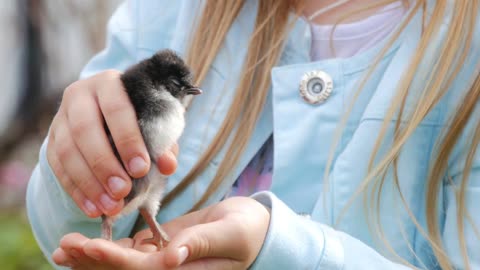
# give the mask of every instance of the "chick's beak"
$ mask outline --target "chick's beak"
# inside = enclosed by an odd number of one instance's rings
[[[202,94],[202,90],[201,89],[196,87],[192,87],[192,88],[187,89],[187,94],[192,95],[197,95]]]

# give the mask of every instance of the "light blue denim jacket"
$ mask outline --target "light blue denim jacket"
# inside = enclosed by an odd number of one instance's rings
[[[323,176],[336,128],[363,76],[384,44],[350,58],[311,62],[309,54],[311,38],[308,23],[302,19],[297,20],[290,34],[280,61],[271,72],[272,85],[267,102],[251,139],[235,170],[208,202],[214,203],[222,199],[240,173],[270,135],[274,133],[274,162],[273,183],[270,191],[254,194],[254,198],[271,208],[271,220],[265,243],[251,269],[405,269],[388,250],[375,231],[369,230],[361,195],[347,210],[334,229],[334,223],[365,176],[368,160],[385,114],[399,81],[419,41],[421,16],[417,14],[396,43],[390,48],[360,95],[335,152],[327,188]],[[188,46],[188,38],[202,1],[186,1],[132,0],[122,4],[110,20],[107,47],[89,62],[81,76],[86,77],[106,69],[123,69],[163,48],[171,48],[184,55]],[[232,103],[233,91],[238,83],[240,72],[254,25],[257,1],[249,0],[227,34],[225,42],[203,84],[204,94],[196,97],[188,111],[186,130],[179,143],[178,170],[169,180],[167,188],[171,189],[186,175],[212,140]],[[429,161],[435,140],[446,123],[448,112],[455,109],[454,105],[465,91],[474,72],[478,72],[480,33],[477,26],[471,52],[452,88],[421,124],[404,146],[398,166],[400,185],[406,201],[421,226],[426,228],[424,200]],[[58,183],[46,159],[46,143],[40,151],[40,161],[33,174],[29,185],[27,199],[28,215],[35,235],[42,250],[49,258],[63,235],[75,231],[94,237],[99,237],[100,220],[86,218]],[[412,264],[425,269],[438,269],[427,241],[412,223],[397,193],[392,190],[392,177],[389,173],[383,190],[380,217],[384,235],[396,253]],[[445,180],[440,192],[440,226],[445,247],[457,269],[463,269],[461,254],[458,247],[456,217],[456,204],[453,185]],[[184,214],[200,197],[210,183],[226,151],[221,151],[197,180],[169,205],[162,209],[157,220],[164,222]],[[332,95],[323,104],[314,106],[305,102],[299,95],[299,84],[303,74],[314,69],[324,71],[333,78]],[[467,190],[467,206],[473,220],[480,226],[480,157],[477,153]],[[471,227],[467,226],[465,232],[473,269],[480,269],[480,245]],[[449,161],[448,172],[455,184],[462,176],[463,154],[458,146]],[[137,214],[133,213],[117,222],[114,229],[116,238],[128,236]],[[380,153],[384,153],[392,136],[393,122]],[[468,148],[468,138],[462,136],[459,145]],[[424,63],[436,59],[433,53],[425,56]],[[406,104],[407,113],[413,107],[411,99]],[[429,72],[420,72],[416,75],[421,80]],[[310,214],[310,219],[298,213]]]

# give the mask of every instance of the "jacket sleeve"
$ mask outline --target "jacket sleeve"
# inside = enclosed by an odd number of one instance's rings
[[[111,18],[108,25],[107,44],[106,48],[97,55],[87,64],[80,77],[87,77],[106,69],[113,69],[122,70],[159,49],[168,45],[176,20],[177,1],[172,2],[162,1],[131,1],[122,3]],[[47,139],[40,149],[39,162],[34,170],[29,183],[26,197],[27,213],[34,235],[41,249],[51,263],[51,255],[58,246],[60,239],[66,234],[72,232],[78,232],[91,237],[100,237],[100,218],[96,219],[87,218],[68,195],[64,192],[48,163],[46,153]],[[133,214],[123,218],[115,223],[114,233],[116,238],[128,236],[137,214]],[[155,12],[159,12],[159,16],[155,16]]]
[[[259,192],[252,197],[271,209],[271,220],[264,244],[256,260],[250,269],[254,270],[259,269],[304,269],[333,270],[374,269],[391,270],[410,269],[404,266],[388,260],[367,245],[343,232],[337,231],[330,227],[313,221],[308,218],[295,213],[271,192]]]
[[[358,270],[362,269],[383,270],[390,270],[411,269],[403,265],[388,260],[366,244],[347,234],[299,215],[294,212],[271,192],[261,192],[253,195],[253,198],[271,209],[271,220],[264,244],[258,256],[251,269],[307,269],[330,270]],[[452,264],[453,269],[480,269],[480,217],[479,213],[480,199],[480,147],[477,148],[469,174],[465,195],[465,205],[468,215],[465,219],[464,232],[467,253],[469,260],[470,268],[465,265],[461,251],[459,239],[459,228],[457,223],[458,201],[457,196],[465,165],[467,147],[472,146],[465,135],[460,141],[451,156],[448,172],[451,180],[445,180],[443,189],[440,193],[441,214],[440,219],[440,227],[444,248]],[[477,121],[471,121],[477,124],[480,117],[480,108],[476,116]]]
[[[464,170],[466,159],[466,154],[471,146],[470,137],[465,136],[462,144],[458,144],[451,156],[447,178],[444,183],[444,203],[443,212],[445,220],[442,232],[442,238],[446,250],[449,255],[455,269],[467,269],[463,260],[462,252],[460,247],[459,226],[457,222],[458,208],[458,192],[464,176]],[[469,259],[470,269],[480,269],[480,166],[480,147],[477,147],[475,157],[474,155],[472,166],[469,171],[468,180],[466,184],[465,195],[463,199],[465,203],[466,215],[464,218],[464,235],[467,253]],[[480,111],[477,107],[476,120],[476,126],[480,121]]]

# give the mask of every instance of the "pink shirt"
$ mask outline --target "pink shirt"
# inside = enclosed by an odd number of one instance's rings
[[[315,61],[332,58],[348,58],[364,51],[372,47],[384,39],[399,23],[402,19],[405,13],[404,7],[399,0],[384,7],[375,14],[365,19],[351,23],[345,24],[340,24],[335,27],[332,25],[321,25],[311,24],[312,37],[311,58]],[[333,44],[334,50],[330,45]],[[334,31],[331,40],[332,31]]]

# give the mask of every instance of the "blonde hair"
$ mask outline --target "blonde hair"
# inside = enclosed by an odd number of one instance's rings
[[[413,2],[409,15],[376,58],[373,66],[367,73],[352,100],[353,104],[380,60],[398,37],[415,13],[423,10],[424,23],[422,36],[417,49],[403,77],[384,120],[382,127],[370,158],[367,175],[354,197],[363,194],[365,202],[369,201],[366,211],[375,210],[374,221],[379,224],[380,193],[385,182],[386,174],[390,167],[394,169],[394,185],[413,222],[419,231],[430,243],[436,258],[442,269],[453,269],[452,264],[443,246],[439,226],[438,207],[439,195],[447,170],[449,158],[460,136],[466,132],[467,123],[472,122],[473,112],[479,100],[480,90],[480,75],[472,84],[459,104],[462,109],[458,109],[436,143],[436,155],[430,166],[430,172],[427,182],[426,209],[427,231],[423,229],[408,207],[399,188],[399,180],[396,172],[399,153],[404,145],[419,125],[444,96],[464,63],[472,44],[472,38],[479,8],[479,0],[465,1],[459,0],[452,6],[447,6],[448,0],[438,0],[431,8],[431,13],[427,19],[426,11],[427,0],[420,0]],[[291,25],[288,19],[292,10],[300,17],[304,3],[300,1],[259,0],[254,33],[250,38],[248,52],[234,97],[235,102],[231,107],[211,145],[204,152],[199,161],[177,187],[172,190],[163,201],[164,205],[169,203],[198,177],[223,147],[227,147],[226,155],[229,159],[223,159],[211,184],[192,210],[196,210],[203,205],[235,167],[251,136],[266,100],[268,90],[270,86],[270,71],[278,61]],[[203,12],[192,38],[187,60],[196,75],[196,83],[200,84],[205,78],[228,31],[244,4],[245,0],[229,1],[207,0]],[[480,140],[480,126],[477,121],[472,133],[461,180],[456,188],[458,237],[466,269],[470,269],[464,234],[465,219],[473,224],[465,205],[466,189],[475,153]],[[394,139],[389,150],[378,162],[374,162],[394,117],[405,118],[404,106],[415,78],[422,70],[430,70],[419,80],[415,80],[416,88],[421,80],[421,96],[412,113],[408,113],[405,125],[400,126],[400,121],[395,122]],[[423,63],[423,57],[433,46],[438,46],[435,50],[436,61],[429,63]],[[441,25],[448,26],[441,43],[433,42],[438,35]],[[337,128],[338,134],[342,132],[350,112],[348,111]],[[328,162],[324,180],[328,179],[328,173],[333,161],[333,153]],[[335,140],[332,147],[332,154],[339,141]],[[210,50],[205,50],[203,44],[209,43]],[[395,2],[392,0],[385,0],[381,4]],[[384,235],[381,228],[377,228],[380,235]],[[367,191],[376,192],[375,196]],[[480,234],[475,231],[480,241]],[[366,8],[377,7],[377,4]],[[229,136],[232,140],[227,144]]]

